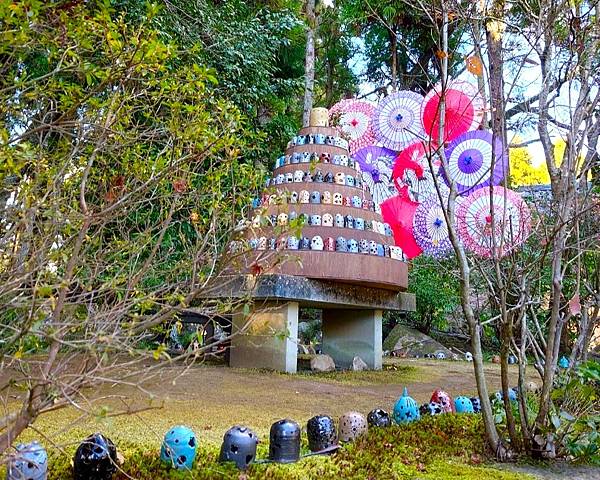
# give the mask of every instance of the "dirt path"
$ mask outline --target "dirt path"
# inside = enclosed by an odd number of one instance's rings
[[[154,436],[158,439],[173,423],[186,423],[200,431],[205,439],[219,443],[224,431],[235,423],[251,425],[264,439],[272,422],[289,416],[302,424],[313,415],[325,413],[336,417],[351,409],[366,413],[377,406],[390,410],[406,385],[415,400],[421,403],[428,401],[434,389],[443,388],[453,395],[476,395],[476,389],[471,363],[425,360],[394,359],[389,361],[398,367],[397,371],[335,373],[331,375],[289,375],[253,370],[233,369],[223,366],[194,366],[180,376],[181,367],[166,365],[157,377],[144,386],[156,396],[150,403],[147,396],[130,388],[117,387],[104,393],[111,395],[122,395],[134,399],[135,407],[160,406],[160,409],[141,413],[136,416],[104,419],[99,416],[76,423],[83,433],[99,428],[117,437],[123,437],[122,427],[126,426],[126,439],[135,441]],[[53,436],[66,425],[77,420],[79,414],[73,409],[66,409],[44,416],[38,425],[46,434]],[[500,382],[498,365],[486,366],[491,392],[499,388]]]

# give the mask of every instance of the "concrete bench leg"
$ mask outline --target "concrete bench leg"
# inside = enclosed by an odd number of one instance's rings
[[[360,356],[371,369],[378,370],[382,368],[382,310],[324,309],[322,329],[323,337],[323,353],[330,355],[338,366],[345,368],[351,367],[354,356]]]
[[[253,368],[265,368],[290,373],[297,373],[298,323],[299,304],[295,301],[285,303],[258,303],[248,317],[239,312],[234,314],[233,319],[232,331],[234,335],[231,342],[230,367]]]

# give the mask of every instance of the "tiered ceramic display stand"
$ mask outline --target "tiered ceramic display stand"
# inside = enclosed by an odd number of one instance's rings
[[[415,310],[414,296],[405,292],[407,285],[407,267],[394,247],[391,232],[386,233],[380,215],[374,212],[370,193],[362,187],[324,181],[282,181],[299,170],[310,171],[314,177],[317,173],[360,177],[355,167],[333,163],[334,154],[350,156],[346,148],[329,144],[309,143],[287,147],[288,164],[280,160],[273,173],[274,185],[270,185],[263,196],[264,205],[258,206],[254,213],[273,221],[281,214],[289,216],[291,212],[308,216],[320,215],[321,225],[304,225],[301,236],[309,240],[309,244],[298,239],[299,249],[295,249],[295,242],[288,243],[286,239],[294,233],[284,233],[265,222],[254,221],[248,237],[255,248],[247,257],[246,270],[223,289],[222,296],[235,297],[251,294],[256,302],[251,313],[234,312],[230,365],[235,367],[266,368],[293,373],[297,370],[298,316],[300,307],[314,307],[323,309],[322,350],[333,358],[337,367],[348,368],[358,355],[371,369],[380,369],[382,365],[382,310]],[[338,137],[337,129],[316,125],[300,130],[299,136],[318,135]],[[343,251],[343,245],[335,245],[339,237],[363,242],[358,252]],[[323,226],[325,214],[345,216],[346,226]],[[303,191],[320,193],[321,202],[307,204],[299,192]],[[375,222],[375,227],[362,229],[349,228],[348,215],[363,220],[366,228]],[[292,162],[293,154],[316,153],[312,162]],[[295,191],[299,197],[296,203],[289,202],[277,203],[275,196],[291,198]],[[258,263],[265,274],[256,277],[248,266]],[[350,205],[354,196],[369,208],[359,207]],[[331,193],[332,203],[323,203],[325,191]],[[334,194],[342,195],[342,205],[333,203]],[[320,160],[323,153],[329,154],[331,160],[327,163]],[[324,247],[320,249],[315,237],[323,239]],[[278,252],[270,251],[276,242]],[[283,261],[273,262],[274,257],[281,259],[283,254]]]
[[[263,198],[267,204],[269,195],[277,194],[291,199],[293,191],[298,202],[279,205],[267,205],[263,211],[263,216],[270,217],[283,213],[289,217],[294,211],[297,217],[303,214],[310,218],[316,215],[320,216],[321,226],[306,224],[302,229],[302,237],[312,240],[318,235],[325,244],[323,250],[314,250],[312,243],[309,248],[302,248],[302,241],[298,250],[289,250],[286,243],[286,254],[291,257],[289,261],[283,262],[277,269],[277,273],[303,276],[308,278],[330,280],[401,291],[407,288],[407,265],[401,261],[401,253],[394,245],[390,229],[385,229],[381,215],[374,211],[370,192],[365,187],[317,181],[274,184],[268,188]],[[290,158],[295,154],[329,154],[331,162],[289,163],[274,169],[272,182],[279,177],[293,175],[299,170],[312,172],[313,178],[319,170],[324,177],[330,172],[334,178],[340,174],[360,179],[360,174],[355,167],[333,164],[334,155],[349,157],[348,150],[339,146],[310,143],[302,145],[290,146],[286,151],[286,157]],[[304,136],[320,134],[334,138],[338,136],[336,129],[328,127],[309,127],[301,130],[299,135]],[[302,191],[310,193],[319,192],[321,202],[317,203],[302,203]],[[340,251],[339,237],[347,241],[346,250],[350,250],[349,240],[355,241],[359,248],[358,252]],[[323,226],[323,218],[327,213],[334,218],[334,226]],[[336,226],[335,215],[345,217],[344,227]],[[359,197],[362,206],[350,206],[353,198]],[[365,226],[361,229],[356,228],[355,219],[361,219]],[[334,204],[336,194],[342,198],[343,205]],[[272,231],[261,232],[268,238],[272,238]],[[323,203],[327,191],[330,197],[329,203]]]

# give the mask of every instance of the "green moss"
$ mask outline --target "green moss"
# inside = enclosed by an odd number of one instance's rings
[[[485,447],[482,422],[478,415],[444,415],[427,418],[415,423],[386,429],[373,429],[367,435],[339,450],[335,455],[308,457],[295,464],[287,465],[264,463],[253,464],[247,472],[247,479],[302,480],[318,478],[322,480],[375,478],[380,479],[395,479],[450,480],[454,479],[521,480],[532,477],[503,471],[484,465],[471,465],[473,459],[485,458]],[[158,455],[160,442],[150,441],[146,442],[129,443],[125,441],[117,441],[118,447],[125,459],[121,472],[115,478],[119,480],[133,478],[141,480],[172,479],[239,479],[240,472],[231,464],[218,464],[219,444],[201,440],[198,451],[197,459],[192,472],[174,471],[160,462]],[[71,459],[76,446],[71,444],[64,454],[51,453],[49,480],[63,480],[71,477]],[[266,458],[268,453],[268,442],[261,442],[258,449],[258,458]],[[305,437],[301,451],[307,452]]]

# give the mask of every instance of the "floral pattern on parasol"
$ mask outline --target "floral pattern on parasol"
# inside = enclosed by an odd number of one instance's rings
[[[392,175],[394,184],[399,191],[407,186],[410,198],[416,201],[423,201],[433,194],[437,195],[434,179],[437,177],[441,193],[443,197],[447,197],[449,190],[446,184],[440,177],[440,168],[441,162],[436,154],[432,158],[432,163],[431,168],[428,160],[426,146],[421,142],[415,142],[402,151],[396,158]]]
[[[458,194],[464,195],[484,186],[497,185],[505,178],[508,167],[508,159],[502,143],[498,138],[493,142],[493,136],[491,132],[478,130],[479,131],[468,132],[455,139],[446,150],[446,155],[448,167],[448,172],[442,171],[442,175],[449,187],[450,183],[446,173],[456,182]],[[492,159],[494,159],[494,164],[492,172]]]
[[[448,228],[443,208],[436,197],[431,196],[418,206],[415,212],[413,228],[415,240],[425,254],[437,258],[442,258],[448,256],[452,251],[452,245],[449,237]]]
[[[531,215],[528,206],[518,194],[503,187],[486,187],[477,190],[463,200],[458,206],[456,211],[457,227],[460,238],[467,248],[478,255],[489,258],[493,256],[502,257],[520,245],[527,239],[530,229]]]
[[[468,82],[459,80],[452,80],[447,83],[445,94],[444,142],[450,141],[467,132],[477,129],[482,122],[485,106],[484,101],[476,86]],[[439,132],[441,105],[441,99],[443,91],[441,84],[437,84],[427,95],[422,103],[421,116],[424,130],[437,144],[439,137]]]
[[[386,148],[375,146],[368,146],[357,151],[353,157],[360,167],[363,181],[369,188],[374,204],[376,212],[380,212],[380,204],[387,199],[395,194],[392,182],[392,172],[391,168],[393,164],[396,153]]]
[[[376,143],[375,135],[372,126],[372,118],[375,106],[372,103],[361,100],[349,99],[351,100],[343,100],[334,105],[329,111],[331,124],[337,127],[341,134],[348,139],[350,153],[353,154],[362,148]]]
[[[420,117],[421,107],[424,97],[417,93],[409,91],[401,91],[391,94],[384,98],[379,104],[375,110],[373,116],[373,128],[376,137],[382,145],[393,150],[399,151],[416,140],[425,138],[425,134]]]

